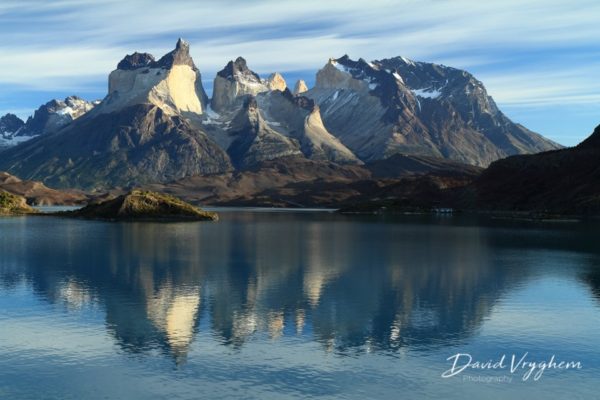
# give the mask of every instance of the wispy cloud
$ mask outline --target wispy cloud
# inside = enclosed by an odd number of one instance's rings
[[[600,2],[593,0],[566,2],[562,0],[515,0],[493,1],[457,0],[371,0],[367,2],[354,2],[345,0],[261,1],[233,0],[208,1],[116,0],[93,1],[89,0],[5,0],[0,3],[0,54],[4,55],[0,85],[20,86],[24,90],[90,92],[105,92],[107,74],[126,53],[145,50],[159,56],[171,49],[177,37],[182,36],[191,41],[193,57],[208,80],[230,59],[242,54],[259,73],[317,70],[328,58],[346,53],[353,57],[373,59],[402,55],[418,60],[438,62],[470,70],[488,86],[498,103],[524,106],[550,104],[598,104],[600,60]]]
[[[526,106],[591,104],[600,105],[600,82],[597,78],[598,72],[598,65],[575,65],[568,68],[560,68],[560,65],[555,65],[554,68],[542,68],[535,70],[518,71],[504,75],[495,71],[490,76],[482,75],[489,92],[494,98],[500,99],[505,104],[513,106],[520,105]]]

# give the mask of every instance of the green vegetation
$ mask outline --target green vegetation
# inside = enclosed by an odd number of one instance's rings
[[[0,189],[0,216],[15,215],[19,215],[32,214],[38,212],[28,205],[24,197],[18,196]]]
[[[122,196],[96,204],[89,205],[79,210],[64,214],[72,216],[95,219],[122,220],[217,220],[218,216],[216,213],[205,211],[170,195],[154,192],[138,190],[134,190],[131,192]]]

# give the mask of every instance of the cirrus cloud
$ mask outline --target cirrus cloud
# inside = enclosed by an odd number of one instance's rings
[[[11,101],[14,109],[33,109],[51,97],[71,93],[100,98],[106,90],[106,75],[126,53],[145,50],[159,56],[170,50],[179,35],[192,43],[192,54],[207,81],[230,59],[243,55],[254,69],[263,74],[276,71],[296,76],[300,70],[305,75],[311,75],[331,57],[346,53],[355,58],[376,59],[400,55],[423,61],[431,61],[466,69],[482,80],[501,107],[505,105],[512,109],[563,105],[566,112],[579,106],[598,109],[600,90],[598,75],[600,68],[600,2],[588,0],[568,3],[560,0],[497,1],[445,0],[372,0],[368,2],[328,1],[278,1],[270,0],[180,1],[138,0],[124,1],[59,0],[50,2],[38,0],[6,0],[0,3],[0,53],[4,55],[0,83],[0,102],[5,110]],[[576,141],[596,123],[591,115],[584,122],[579,115],[573,129],[581,129],[572,140]],[[533,128],[567,142],[571,140],[562,132],[553,132],[551,122],[546,126],[535,121]],[[554,111],[548,118],[556,118]]]

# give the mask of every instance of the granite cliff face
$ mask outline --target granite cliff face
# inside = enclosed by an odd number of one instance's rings
[[[369,161],[388,157],[395,153],[419,154],[451,159],[476,165],[485,166],[497,159],[516,154],[531,153],[560,148],[560,146],[512,122],[501,113],[481,83],[465,71],[434,64],[415,62],[399,57],[370,62],[361,59],[354,61],[346,56],[331,60],[318,72],[315,87],[304,94],[313,99],[320,105],[325,127],[363,160]]]
[[[295,85],[294,88],[293,93],[294,95],[298,95],[308,91],[308,88],[304,80],[298,80]]]
[[[181,39],[179,39],[174,50],[155,62],[153,55],[145,53],[136,53],[126,56],[118,65],[117,69],[110,73],[108,95],[102,102],[95,112],[96,114],[113,112],[136,104],[151,104],[160,108],[169,115],[175,115],[186,113],[201,115],[205,110],[208,103],[208,98],[202,85],[200,72],[195,65],[189,53],[189,44]]]
[[[294,139],[299,143],[302,154],[309,159],[321,161],[331,161],[340,164],[363,164],[360,160],[345,146],[324,127],[319,106],[312,100],[306,97],[292,95],[288,89],[283,92],[278,91],[263,94],[258,97],[258,102],[265,114],[269,116],[276,128],[289,137]]]
[[[286,90],[287,86],[287,84],[285,80],[282,75],[276,72],[272,74],[265,80],[265,82],[269,90],[277,90],[282,91]]]
[[[242,57],[238,57],[235,61],[230,61],[222,70],[218,72],[214,80],[211,104],[212,109],[217,112],[222,112],[232,107],[241,105],[240,99],[246,95],[255,95],[269,90],[269,86],[254,72],[248,68],[246,60]]]

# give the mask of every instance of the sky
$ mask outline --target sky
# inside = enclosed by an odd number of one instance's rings
[[[600,0],[477,0],[371,0],[367,1],[339,0],[237,0],[205,1],[113,0],[99,1],[77,0],[1,0],[0,5],[0,115],[11,112],[25,118],[42,104],[52,99],[75,95],[91,100],[106,96],[108,75],[125,55],[138,51],[151,53],[158,57],[173,49],[179,36],[190,42],[192,57],[201,71],[205,86],[210,93],[214,76],[228,61],[242,55],[248,62],[249,67],[264,76],[276,71],[282,73],[291,86],[297,78],[305,79],[310,86],[314,81],[316,72],[330,58],[345,55],[372,60],[402,55],[413,60],[433,62],[467,70],[482,81],[499,106],[511,119],[564,145],[574,145],[589,135],[600,120]]]

